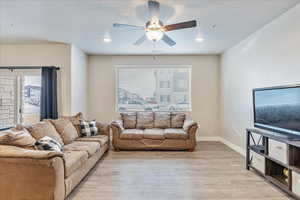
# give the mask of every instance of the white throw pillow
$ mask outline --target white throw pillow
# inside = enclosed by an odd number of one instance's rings
[[[46,136],[42,138],[41,139],[36,141],[35,146],[36,146],[38,150],[42,150],[55,151],[61,152],[63,151],[63,147],[60,143],[53,139],[47,136]]]

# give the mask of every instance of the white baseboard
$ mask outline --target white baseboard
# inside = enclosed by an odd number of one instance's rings
[[[246,153],[244,149],[239,146],[234,144],[223,138],[219,138],[222,139],[219,141],[226,145],[230,148],[243,156],[246,156]]]
[[[197,137],[196,140],[199,141],[221,141],[221,138],[219,137]]]

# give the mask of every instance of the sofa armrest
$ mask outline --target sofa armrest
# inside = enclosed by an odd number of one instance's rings
[[[41,200],[39,199],[48,200],[63,200],[65,197],[64,174],[64,162],[61,154],[47,154],[48,152],[43,153],[40,151],[28,150],[16,147],[12,147],[0,145],[1,153],[0,162],[0,199],[22,199]]]
[[[185,132],[186,131],[187,132],[190,138],[194,138],[196,137],[196,133],[198,128],[198,126],[197,122],[196,122],[191,119],[186,119],[184,122],[183,128]]]
[[[112,122],[111,125],[112,126],[114,126],[122,131],[123,129],[124,131],[123,122],[122,120],[116,120]]]
[[[116,120],[118,121],[114,121],[111,123],[112,135],[112,143],[113,147],[117,150],[118,149],[117,145],[117,141],[120,139],[120,135],[121,133],[124,129],[123,124],[121,120]]]
[[[63,155],[61,152],[51,151],[32,150],[29,150],[27,149],[14,146],[6,145],[0,145],[0,158],[22,158],[41,159],[48,159],[56,157],[63,157]]]
[[[196,122],[191,119],[186,119],[184,122],[183,127],[184,131],[187,131],[188,133],[189,128],[195,125],[197,125],[197,122]]]

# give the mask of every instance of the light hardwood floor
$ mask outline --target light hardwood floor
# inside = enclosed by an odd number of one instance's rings
[[[290,199],[282,192],[274,186],[266,182],[260,177],[249,171],[245,170],[244,157],[230,149],[222,143],[214,142],[199,142],[195,152],[176,152],[152,151],[148,152],[138,151],[118,152],[110,151],[96,166],[74,191],[69,196],[68,200],[174,200],[258,200],[283,200]]]

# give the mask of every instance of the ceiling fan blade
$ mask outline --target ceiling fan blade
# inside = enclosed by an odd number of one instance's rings
[[[139,26],[124,24],[114,23],[113,26],[115,28],[121,28],[133,30],[144,30],[144,27],[143,26]]]
[[[160,6],[159,2],[153,0],[149,0],[151,1],[148,1],[149,17],[152,19],[154,18],[159,19],[159,8]]]
[[[175,24],[168,25],[164,26],[164,30],[167,31],[180,30],[178,29],[192,28],[197,26],[197,24],[196,20],[191,20],[193,21],[189,21]]]
[[[175,41],[165,34],[164,35],[162,39],[162,40],[170,46],[174,46],[176,43]]]
[[[134,45],[140,45],[141,44],[147,39],[145,34],[135,42]]]

